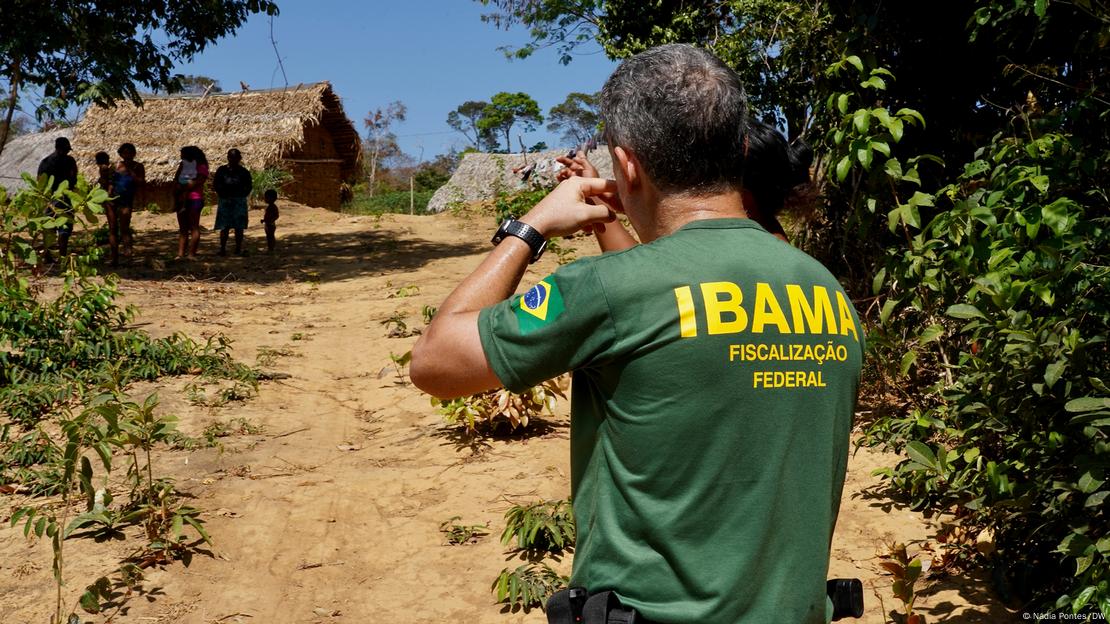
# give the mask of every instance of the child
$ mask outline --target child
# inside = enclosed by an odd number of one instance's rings
[[[276,222],[279,216],[278,206],[276,206],[277,192],[273,189],[267,189],[264,194],[264,198],[267,204],[265,210],[264,216],[262,220],[267,241],[267,247],[268,253],[273,253],[276,243],[275,233],[276,231]]]
[[[95,154],[94,158],[98,173],[98,178],[97,183],[100,188],[110,193],[112,170],[109,154],[104,151],[100,151]]]

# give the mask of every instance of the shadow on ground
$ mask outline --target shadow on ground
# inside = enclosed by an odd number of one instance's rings
[[[128,280],[164,280],[178,278],[269,284],[290,280],[302,282],[330,282],[386,272],[414,270],[434,260],[475,254],[486,251],[486,246],[473,243],[436,242],[381,230],[371,230],[334,233],[279,233],[278,245],[274,255],[266,255],[264,241],[255,236],[247,236],[246,256],[218,256],[218,232],[206,231],[202,235],[198,260],[173,261],[177,246],[177,232],[163,229],[145,231],[137,236],[134,257],[117,268],[103,267],[104,273],[113,272]]]

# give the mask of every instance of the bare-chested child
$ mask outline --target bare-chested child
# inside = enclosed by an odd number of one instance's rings
[[[276,204],[277,194],[276,190],[272,189],[267,189],[264,194],[266,205],[264,215],[262,220],[267,242],[267,249],[268,253],[273,253],[276,245],[276,222],[279,216],[279,211]]]

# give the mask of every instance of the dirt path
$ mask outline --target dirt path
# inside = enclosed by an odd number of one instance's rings
[[[421,307],[438,305],[454,284],[481,260],[492,221],[454,217],[352,217],[309,208],[284,206],[279,231],[281,253],[274,258],[256,253],[259,231],[249,231],[253,254],[245,258],[215,258],[180,266],[167,261],[175,241],[171,217],[141,214],[135,219],[141,242],[138,265],[121,271],[125,299],[142,310],[137,322],[156,336],[179,331],[198,338],[221,332],[233,340],[236,357],[251,363],[260,355],[289,378],[264,383],[257,399],[216,408],[198,407],[185,398],[185,377],[137,387],[138,395],[158,390],[163,410],[180,416],[183,430],[196,436],[211,422],[242,418],[263,431],[221,439],[224,448],[164,451],[157,462],[207,513],[214,554],[147,573],[144,594],[132,597],[114,622],[252,623],[349,622],[544,622],[543,612],[507,613],[493,602],[490,584],[502,568],[519,566],[497,542],[510,503],[567,497],[569,493],[566,404],[541,437],[490,442],[476,453],[447,429],[424,395],[399,381],[389,356],[406,352],[416,338],[389,338],[382,321],[399,314],[410,329],[422,327]],[[925,540],[933,529],[917,515],[861,494],[876,481],[869,474],[887,459],[863,449],[853,458],[833,550],[832,576],[855,576],[866,582],[867,624],[886,622],[896,604],[877,565],[879,553],[890,540]],[[49,544],[27,541],[4,521],[0,534],[0,622],[46,622],[53,603]],[[958,579],[932,584],[918,604],[931,622],[1004,622],[1010,615],[991,600],[982,580]],[[138,538],[132,530],[127,541],[95,545],[88,540],[67,541],[69,594],[114,568]],[[446,546],[438,525],[457,515],[466,524],[489,524],[491,535],[471,546]],[[555,258],[550,253],[526,282],[554,269]],[[8,517],[11,500],[0,503],[0,521]],[[215,234],[207,233],[203,244],[215,245]]]

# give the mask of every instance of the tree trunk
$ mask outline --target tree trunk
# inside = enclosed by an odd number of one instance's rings
[[[4,122],[0,130],[0,154],[2,154],[10,132],[11,124],[14,112],[17,102],[18,90],[20,85],[21,75],[20,60],[14,60],[11,68],[10,83],[11,89],[7,104],[7,109]]]
[[[378,158],[379,148],[378,140],[375,138],[374,145],[371,157],[371,170],[370,175],[369,196],[373,197],[374,195],[376,179],[376,167]]]

